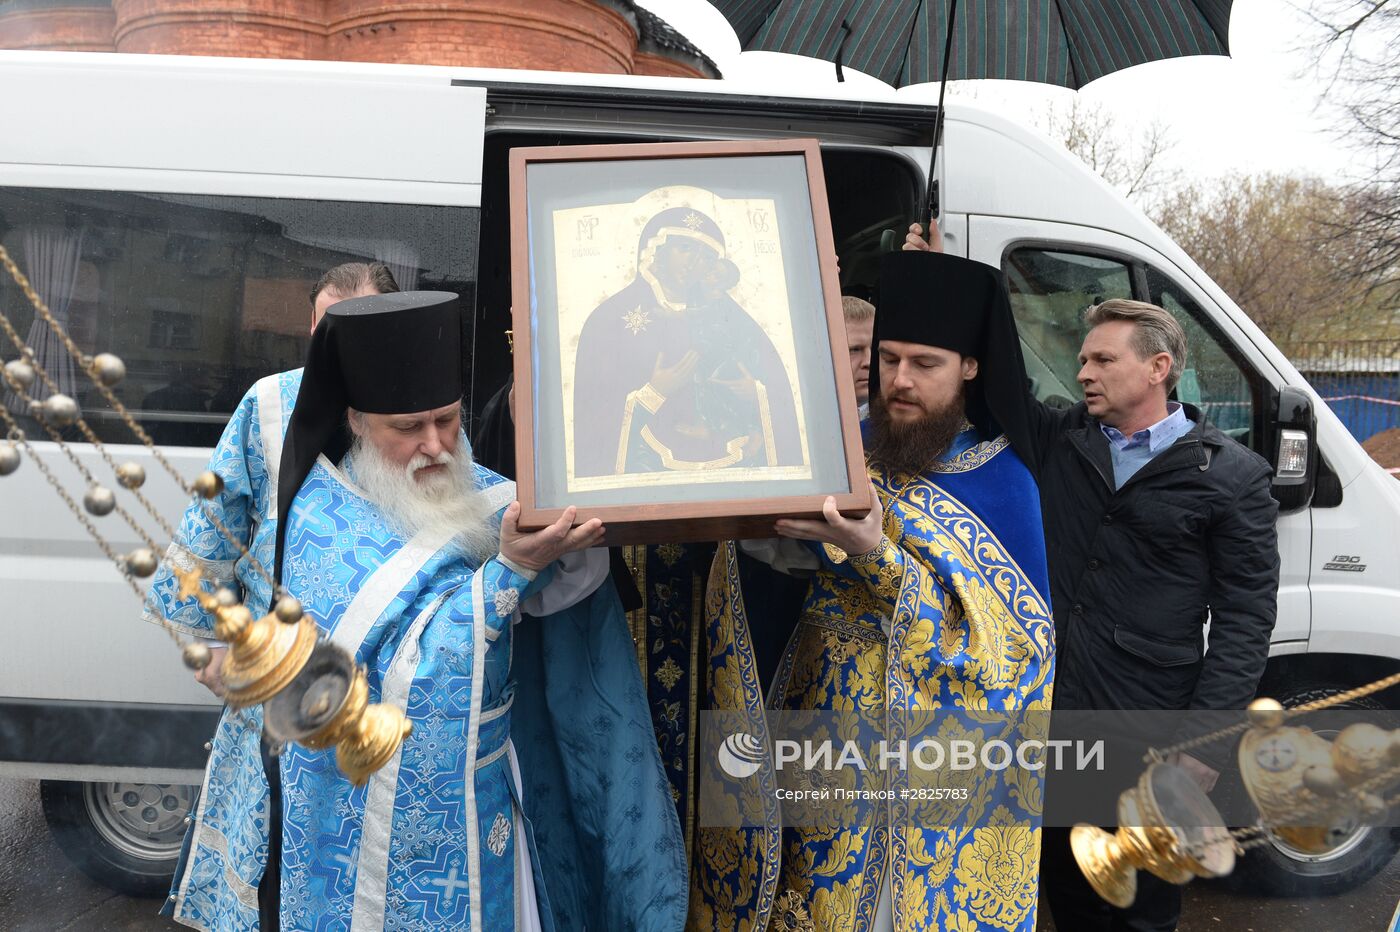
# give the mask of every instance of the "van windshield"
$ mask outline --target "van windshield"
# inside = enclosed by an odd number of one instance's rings
[[[212,447],[245,391],[261,376],[302,365],[311,328],[310,289],[325,271],[347,261],[384,261],[402,289],[438,289],[462,293],[466,307],[473,301],[478,210],[471,208],[267,198],[141,193],[0,187],[0,240],[83,353],[113,352],[125,361],[128,375],[115,391],[159,445]],[[90,425],[104,442],[134,442],[135,438],[76,366],[9,276],[0,276],[0,298],[18,331],[61,391],[77,398]],[[31,436],[44,437],[20,399],[7,392],[2,400]],[[0,340],[0,357],[16,354],[9,340]]]

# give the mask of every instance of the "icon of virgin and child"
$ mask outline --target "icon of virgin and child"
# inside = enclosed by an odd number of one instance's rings
[[[644,225],[638,245],[636,275],[629,284],[600,303],[587,318],[578,341],[574,390],[575,476],[590,477],[673,471],[687,472],[804,465],[804,453],[789,376],[769,333],[730,295],[740,279],[740,267],[726,255],[725,236],[714,220],[701,211],[685,206],[660,210]]]

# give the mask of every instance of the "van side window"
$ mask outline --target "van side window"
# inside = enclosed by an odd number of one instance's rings
[[[302,365],[309,338],[311,287],[327,269],[344,262],[381,260],[389,265],[402,289],[440,289],[460,293],[467,308],[473,302],[479,211],[473,208],[239,197],[0,187],[0,240],[83,353],[114,352],[126,362],[127,378],[114,390],[159,445],[213,446],[243,394],[259,377]],[[0,269],[0,306],[62,392],[76,396],[90,425],[104,442],[135,443],[128,429],[75,364],[7,273]],[[0,398],[32,438],[48,439],[19,397],[5,389]],[[0,360],[19,355],[10,340],[0,333]],[[82,440],[74,429],[66,439]]]
[[[1133,297],[1131,266],[1118,260],[1095,255],[1028,247],[1013,249],[1005,259],[1005,274],[1029,375],[1036,398],[1051,405],[1067,407],[1083,398],[1076,379],[1079,368],[1078,357],[1085,331],[1081,316],[1087,307],[1107,299]]]
[[[1248,446],[1258,447],[1256,419],[1262,387],[1258,381],[1207,323],[1206,315],[1199,305],[1165,275],[1149,266],[1146,270],[1147,300],[1168,310],[1185,329],[1188,347],[1187,358],[1175,395],[1176,399],[1199,407],[1210,421],[1228,435]]]

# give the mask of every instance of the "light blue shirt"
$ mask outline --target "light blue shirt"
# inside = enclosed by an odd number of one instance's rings
[[[1135,432],[1130,438],[1126,437],[1117,429],[1100,423],[1100,426],[1109,443],[1116,488],[1120,488],[1138,471],[1162,451],[1169,447],[1193,428],[1194,424],[1186,415],[1182,405],[1176,402],[1168,402],[1169,413],[1167,417],[1148,427]]]

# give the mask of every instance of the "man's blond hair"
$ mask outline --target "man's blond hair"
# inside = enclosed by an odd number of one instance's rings
[[[1171,359],[1171,365],[1165,384],[1166,393],[1170,394],[1180,380],[1187,356],[1187,342],[1185,332],[1180,323],[1164,308],[1144,302],[1126,299],[1111,299],[1085,309],[1083,320],[1090,329],[1110,321],[1119,320],[1128,321],[1134,325],[1131,346],[1140,359],[1145,360],[1160,353],[1167,353]]]
[[[861,322],[873,318],[875,314],[875,307],[869,302],[853,296],[842,296],[842,303],[843,316],[846,322]]]

